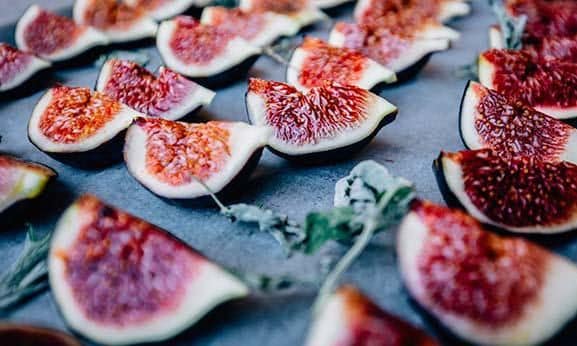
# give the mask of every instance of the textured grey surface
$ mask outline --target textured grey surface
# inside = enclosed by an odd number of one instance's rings
[[[395,174],[404,176],[417,184],[419,196],[438,202],[442,201],[431,170],[432,160],[443,150],[458,150],[463,148],[457,129],[458,109],[465,82],[454,77],[455,68],[471,61],[474,55],[487,47],[487,27],[493,20],[483,0],[473,3],[473,15],[450,24],[463,34],[450,51],[435,55],[416,79],[382,91],[382,95],[399,107],[400,113],[396,121],[382,130],[366,150],[346,162],[315,167],[303,167],[291,164],[267,152],[239,199],[266,205],[300,219],[309,211],[330,208],[334,183],[360,161],[371,158],[387,165]],[[24,236],[24,223],[29,222],[42,231],[51,230],[61,211],[79,194],[88,192],[170,231],[220,264],[243,271],[274,274],[288,274],[305,279],[318,276],[318,258],[297,256],[287,260],[273,239],[267,235],[249,232],[249,228],[231,224],[210,207],[187,208],[169,203],[148,192],[129,175],[122,163],[100,171],[80,170],[56,161],[34,148],[26,138],[26,127],[31,111],[42,92],[26,98],[0,103],[0,133],[3,138],[0,149],[49,165],[59,172],[58,183],[36,203],[29,204],[9,220],[0,219],[0,267],[4,268],[19,252]],[[313,290],[304,288],[278,295],[257,296],[227,305],[210,314],[205,320],[167,345],[267,345],[290,346],[302,344],[307,330],[310,305],[314,297]],[[344,281],[358,285],[381,306],[440,336],[439,331],[409,300],[400,280],[392,247],[394,235],[381,235],[345,276]],[[198,115],[196,120],[213,119],[246,120],[244,94],[247,82],[242,81],[220,90],[212,106]],[[66,329],[50,294],[45,293],[19,308],[7,317],[12,320]],[[78,86],[93,86],[98,70],[89,65],[82,68],[61,69],[54,75],[63,83]],[[250,76],[283,81],[285,68],[262,57],[250,72]],[[576,259],[577,243],[569,236],[547,243],[559,252]],[[15,21],[24,5],[12,6],[12,1],[0,0],[0,21]],[[153,47],[149,47],[153,60],[148,67],[155,68],[161,64]],[[315,28],[314,35],[325,36],[329,27]],[[324,251],[343,251],[340,246],[332,246]],[[4,37],[11,36],[6,27],[0,34]],[[51,7],[70,1],[49,2]],[[460,344],[447,339],[445,343]],[[570,336],[565,340],[576,340]]]

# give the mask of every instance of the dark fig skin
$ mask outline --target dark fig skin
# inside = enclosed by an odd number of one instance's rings
[[[463,94],[461,98],[459,109],[459,116],[458,121],[459,135],[464,146],[467,150],[471,149],[466,143],[463,132],[462,131],[461,123],[463,114],[463,111],[465,100],[466,95],[469,88],[471,84],[471,80],[469,80],[466,85]]]
[[[448,206],[454,208],[458,208],[467,211],[462,204],[449,188],[444,171],[442,167],[442,162],[443,152],[433,162],[432,168],[442,196]]]
[[[388,85],[397,85],[412,79],[416,77],[419,72],[427,65],[433,53],[429,53],[412,65],[397,73],[397,82]]]
[[[81,343],[69,335],[59,331],[49,329],[24,325],[19,325],[6,323],[2,323],[0,326],[0,339],[3,345],[24,346],[81,346]]]
[[[332,17],[337,17],[342,16],[348,13],[352,13],[355,6],[355,1],[349,1],[342,4],[333,7],[327,8],[322,9],[323,12]]]
[[[39,91],[47,89],[58,83],[53,73],[53,69],[54,68],[50,67],[39,71],[33,75],[26,81],[18,86],[14,88],[0,93],[0,102],[23,98],[30,96],[34,94]]]

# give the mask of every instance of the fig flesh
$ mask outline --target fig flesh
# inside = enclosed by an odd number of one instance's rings
[[[127,167],[134,178],[151,191],[160,196],[173,199],[191,199],[208,195],[207,186],[213,193],[218,193],[230,185],[237,178],[243,178],[254,168],[270,136],[270,132],[267,128],[239,122],[213,122],[193,124],[150,118],[138,118],[127,132],[124,154]]]
[[[191,326],[216,306],[226,301],[244,296],[249,292],[246,286],[230,274],[205,258],[183,242],[160,228],[125,212],[105,204],[94,196],[84,195],[65,211],[54,231],[48,261],[50,286],[55,300],[65,320],[73,330],[96,342],[108,345],[120,345],[162,341],[172,337]]]
[[[58,62],[74,58],[82,54],[95,47],[107,44],[108,40],[102,33],[88,26],[76,24],[74,21],[68,18],[45,10],[36,5],[32,5],[19,20],[16,27],[15,38],[17,46],[20,50],[33,54],[43,59],[54,62]]]
[[[244,75],[254,63],[261,53],[261,49],[250,45],[246,40],[223,27],[204,25],[192,17],[180,16],[173,20],[162,22],[159,28],[157,38],[157,46],[164,62],[171,69],[179,73],[197,80],[200,84],[220,85]]]
[[[520,51],[500,49],[492,49],[481,54],[479,58],[478,69],[479,81],[485,86],[503,94],[512,99],[517,100],[542,112],[559,119],[567,119],[577,117],[577,64],[561,60],[536,58],[524,51]]]
[[[401,275],[412,297],[426,310],[452,332],[468,342],[485,345],[533,345],[540,344],[549,339],[571,320],[577,310],[577,300],[573,294],[577,288],[577,267],[570,262],[522,238],[498,236],[486,230],[475,220],[465,213],[423,201],[415,204],[400,226],[397,241],[397,250]]]
[[[383,310],[355,288],[350,286],[343,286],[329,298],[320,313],[316,316],[306,344],[308,346],[343,346],[376,345],[399,346],[407,345],[422,346],[435,346],[439,344],[420,330],[397,317]]]
[[[103,64],[98,80],[96,90],[103,93],[145,115],[173,120],[180,119],[201,107],[209,105],[213,100],[215,93],[164,67],[160,67],[157,77],[135,62],[112,59]]]
[[[124,2],[115,0],[76,0],[73,9],[73,16],[75,21],[83,25],[87,25],[95,28],[106,35],[110,43],[120,43],[137,41],[154,37],[157,30],[157,23],[149,17],[143,8],[131,6]]]
[[[493,225],[512,232],[525,233],[551,234],[569,231],[577,228],[577,165],[563,161],[550,162],[531,156],[518,156],[506,158],[488,148],[474,151],[465,151],[454,153],[441,153],[434,166],[440,187],[447,202],[462,206],[474,217],[484,223]]]
[[[209,0],[124,0],[128,5],[144,9],[148,15],[156,20],[160,21],[168,19],[184,13],[192,7],[202,7],[207,6],[213,1]]]
[[[246,11],[253,12],[271,12],[291,17],[298,22],[301,27],[305,27],[326,19],[327,15],[316,7],[313,0],[239,0],[239,8]]]
[[[142,115],[106,95],[99,92],[94,92],[86,88],[59,86],[51,89],[42,97],[36,106],[30,119],[28,127],[28,135],[31,142],[44,152],[53,153],[78,153],[92,151],[110,141],[129,126],[134,118]]]
[[[293,36],[297,34],[301,27],[299,23],[289,16],[272,12],[247,11],[240,8],[212,7],[207,7],[202,11],[201,22],[204,25],[214,26],[226,30],[232,34],[239,36],[252,46],[259,47],[264,47],[272,44],[279,38],[285,36]]]
[[[330,160],[333,156],[342,158],[344,153],[355,151],[365,146],[382,127],[395,119],[397,108],[384,99],[364,89],[328,81],[321,87],[312,88],[306,94],[299,91],[294,87],[284,83],[254,79],[250,79],[246,99],[247,107],[252,124],[270,127],[274,133],[268,145],[276,153],[288,159],[300,159],[305,161]]]
[[[40,346],[81,346],[81,344],[71,336],[59,331],[39,327],[24,325],[19,325],[6,323],[2,323],[0,326],[0,338],[6,345],[25,346],[29,345]]]
[[[523,104],[518,101],[512,100],[497,92],[486,88],[475,82],[469,82],[465,90],[461,104],[460,117],[460,129],[462,140],[468,148],[473,150],[487,148],[492,149],[505,158],[515,156],[530,156],[549,161],[565,160],[577,164],[577,129]]]
[[[287,83],[293,85],[298,89],[305,91],[311,88],[322,86],[325,80],[331,80],[340,84],[354,85],[369,90],[382,83],[392,83],[396,81],[396,74],[392,71],[365,56],[361,53],[351,49],[334,47],[322,40],[306,36],[301,46],[294,51],[287,69]]]
[[[48,68],[52,65],[48,62],[36,57],[33,55],[22,51],[5,43],[0,43],[0,93],[15,89],[23,84],[39,72]]]
[[[46,166],[35,163],[28,162],[0,153],[0,213],[4,211],[17,202],[27,199],[32,199],[38,196],[44,189],[48,182],[56,176],[56,172]]]

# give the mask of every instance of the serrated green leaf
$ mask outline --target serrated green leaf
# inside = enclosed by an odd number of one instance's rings
[[[355,216],[353,209],[345,206],[344,208],[336,208],[324,213],[311,213],[306,217],[305,224],[306,240],[303,246],[304,253],[309,254],[313,254],[329,241],[339,241],[352,240],[358,231],[351,229],[351,223]]]

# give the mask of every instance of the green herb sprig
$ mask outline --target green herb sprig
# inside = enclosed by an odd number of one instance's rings
[[[504,44],[506,49],[519,50],[523,48],[522,38],[527,22],[527,16],[523,15],[524,16],[515,17],[508,14],[502,1],[503,0],[489,0],[489,3],[497,19]]]

